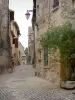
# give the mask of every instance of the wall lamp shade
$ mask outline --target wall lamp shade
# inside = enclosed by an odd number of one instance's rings
[[[27,11],[25,15],[27,20],[29,19],[30,15],[31,14]]]

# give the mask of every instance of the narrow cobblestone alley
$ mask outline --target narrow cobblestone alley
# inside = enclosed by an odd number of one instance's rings
[[[15,68],[13,73],[12,74],[8,74],[0,75],[0,100],[75,100],[75,96],[74,93],[73,95],[74,91],[68,91],[60,89],[56,89],[53,84],[45,80],[34,76],[34,68],[33,70],[32,66],[28,66],[28,65],[26,66],[18,66]],[[53,88],[55,89],[50,89]]]

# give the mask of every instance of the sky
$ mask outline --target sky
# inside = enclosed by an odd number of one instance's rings
[[[32,12],[30,12],[31,15],[28,21],[25,16],[25,15],[27,11],[28,10],[32,10],[33,8],[33,0],[9,0],[9,8],[15,11],[15,20],[18,24],[20,29],[21,36],[20,36],[19,40],[22,44],[24,47],[25,49],[28,45],[28,26],[31,26],[31,24]]]

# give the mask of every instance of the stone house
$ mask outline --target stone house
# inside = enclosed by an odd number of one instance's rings
[[[9,0],[0,0],[0,69],[2,65],[2,67],[8,65],[9,61],[10,49],[10,45],[9,32]]]
[[[30,59],[29,63],[32,64],[34,63],[34,33],[31,26],[29,26],[28,29],[28,55],[30,58]]]
[[[25,54],[23,44],[22,46],[21,42],[19,42],[18,52],[19,64],[22,65],[26,65],[27,63],[26,55]]]
[[[20,33],[18,24],[17,23],[14,19],[14,11],[10,10],[10,35],[11,49],[11,56],[13,57],[15,65],[18,65],[18,59],[19,61],[18,56],[18,42]]]
[[[55,83],[58,87],[61,79],[62,81],[65,77],[66,69],[65,70],[64,65],[57,61],[60,59],[60,57],[59,59],[60,54],[58,49],[56,53],[52,55],[48,54],[48,50],[46,48],[43,50],[40,44],[40,41],[39,40],[42,34],[43,34],[48,31],[47,30],[57,26],[61,25],[70,21],[72,24],[73,28],[75,28],[75,23],[74,25],[75,19],[74,20],[75,16],[75,0],[33,0],[33,4],[35,7],[33,10],[33,19],[32,17],[33,22],[32,23],[34,28],[35,36],[35,46],[36,62],[35,60],[36,66],[36,70],[37,76],[39,76],[47,79],[54,83]]]

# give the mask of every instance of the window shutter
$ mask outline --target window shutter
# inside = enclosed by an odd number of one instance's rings
[[[15,37],[13,40],[13,44],[15,44]]]
[[[18,48],[18,38],[15,38],[15,48]]]
[[[54,0],[54,4],[53,7],[59,6],[59,0]]]
[[[10,11],[10,21],[14,20],[14,11]]]

